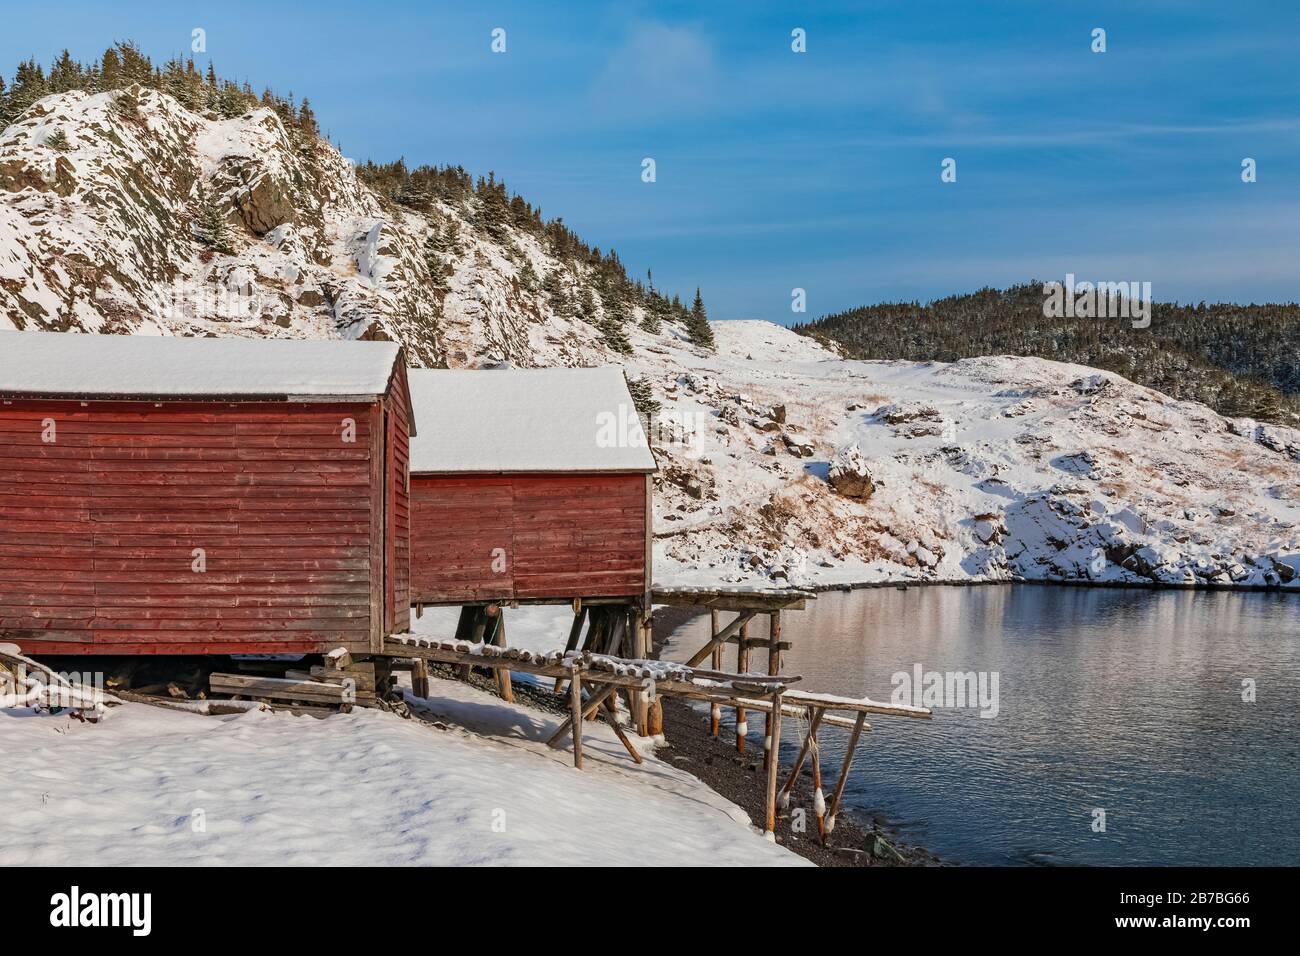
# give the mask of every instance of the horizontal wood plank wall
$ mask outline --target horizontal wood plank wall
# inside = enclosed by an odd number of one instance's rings
[[[513,598],[513,489],[510,477],[485,476],[455,477],[411,477],[411,597],[415,602],[448,603]]]
[[[13,640],[30,653],[188,653],[299,652],[343,645],[366,650],[372,610],[369,561],[371,551],[369,406],[363,404],[4,402],[0,404],[0,640]],[[344,418],[356,421],[356,442],[343,441]],[[195,571],[195,549],[203,549],[206,571]],[[56,428],[55,442],[41,440],[49,421]]]
[[[527,600],[639,596],[645,583],[645,479],[643,475],[587,475],[421,476],[412,478],[412,600],[435,603],[506,598]],[[500,574],[491,567],[495,548],[506,548],[506,571]]]

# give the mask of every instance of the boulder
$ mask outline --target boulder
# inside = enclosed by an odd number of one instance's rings
[[[858,500],[865,500],[874,493],[876,486],[866,461],[858,445],[854,443],[838,451],[831,463],[828,473],[828,481],[834,490],[842,496]]]

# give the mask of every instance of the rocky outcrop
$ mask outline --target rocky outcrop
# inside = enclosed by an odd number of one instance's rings
[[[866,500],[874,493],[876,486],[867,463],[856,443],[839,450],[830,465],[827,476],[828,482],[837,493],[844,497],[856,500]]]

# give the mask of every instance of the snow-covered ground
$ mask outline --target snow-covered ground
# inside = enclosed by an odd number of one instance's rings
[[[667,349],[645,342],[632,366],[652,381],[667,418],[696,426],[691,442],[654,441],[664,482],[656,499],[656,579],[658,583],[765,582],[813,585],[892,580],[1060,580],[1195,585],[1269,585],[1300,589],[1300,431],[1222,416],[1095,369],[1031,358],[996,356],[945,363],[845,361],[806,338],[767,322],[715,322],[716,355],[679,343]],[[860,461],[876,488],[868,497],[852,499],[837,493],[826,479],[836,458]]]
[[[320,719],[256,712],[230,717],[206,717],[135,704],[114,707],[97,726],[24,710],[0,710],[0,750],[6,766],[0,796],[0,865],[297,865],[348,864],[389,865],[800,865],[806,861],[760,836],[740,810],[694,778],[649,754],[638,768],[604,724],[588,724],[584,736],[585,770],[573,769],[570,750],[551,751],[544,743],[559,722],[456,682],[433,680],[427,707],[448,729],[372,710]]]

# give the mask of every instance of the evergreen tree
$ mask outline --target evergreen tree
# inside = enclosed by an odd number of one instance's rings
[[[138,95],[139,87],[131,86],[120,91],[114,100],[113,107],[116,114],[126,120],[133,121],[140,119],[140,103]]]
[[[59,129],[45,138],[45,145],[54,150],[60,152],[66,152],[70,147],[70,142],[64,130]]]
[[[225,254],[232,254],[231,236],[224,212],[219,203],[217,197],[211,195],[203,184],[200,184],[198,197],[199,201],[199,210],[197,220],[197,235],[200,241],[215,251]]]
[[[650,384],[643,376],[626,380],[627,387],[638,413],[647,421],[662,408],[662,404],[654,399]]]
[[[521,287],[526,291],[530,293],[535,293],[539,285],[537,274],[531,260],[526,259],[519,273],[518,279]]]
[[[121,61],[116,49],[110,48],[102,55],[99,73],[99,91],[110,91],[120,88],[123,83]]]
[[[596,324],[606,344],[615,351],[624,354],[632,354],[633,348],[624,328],[626,317],[620,300],[614,299],[606,303],[601,320]],[[590,295],[589,290],[584,289],[584,295]]]
[[[430,275],[432,288],[439,291],[446,291],[448,287],[445,274],[446,264],[439,250],[439,233],[436,225],[424,242],[424,259]]]
[[[15,122],[32,104],[50,92],[42,68],[32,59],[19,64],[13,82],[6,99],[7,124]]]
[[[50,69],[48,84],[51,93],[60,93],[82,88],[83,78],[81,67],[72,59],[68,50],[64,49]]]
[[[697,345],[711,350],[715,348],[713,332],[709,324],[699,288],[697,287],[694,302],[686,321],[686,330],[690,341]]]

